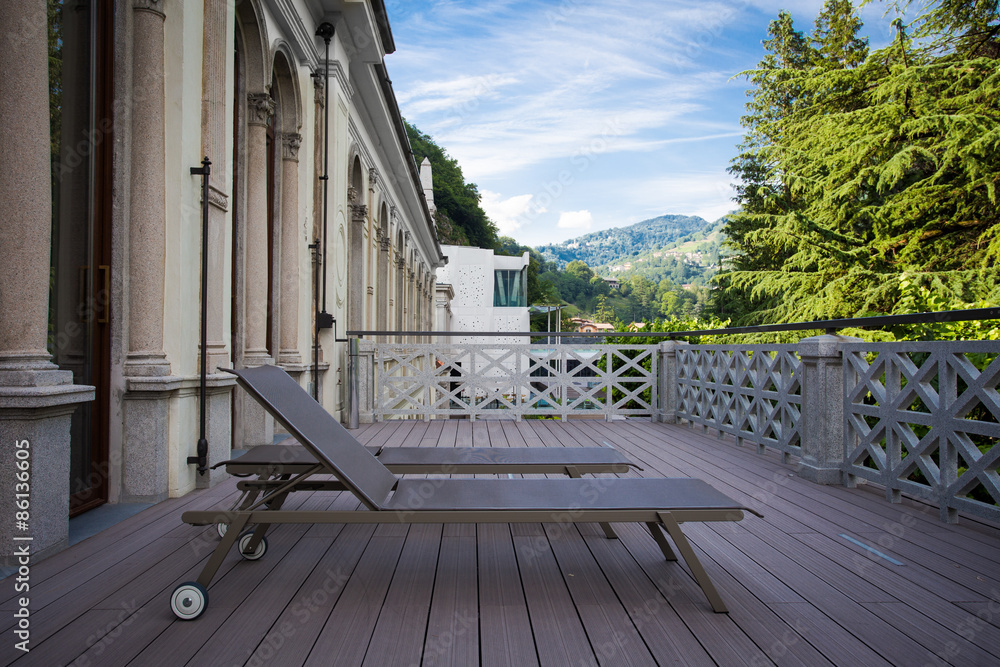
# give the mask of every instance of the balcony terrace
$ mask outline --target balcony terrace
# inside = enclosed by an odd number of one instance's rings
[[[33,665],[621,665],[885,665],[991,665],[1000,663],[1000,531],[996,517],[1000,350],[995,342],[909,343],[886,347],[823,337],[794,346],[650,346],[652,375],[639,373],[622,349],[604,351],[622,361],[543,346],[506,366],[517,377],[497,379],[498,364],[475,376],[467,350],[363,346],[358,359],[361,421],[356,437],[369,446],[615,447],[643,468],[621,476],[697,477],[760,514],[735,522],[686,524],[686,533],[730,611],[714,614],[686,564],[666,561],[642,525],[616,524],[612,540],[595,524],[361,525],[280,525],[269,534],[270,549],[260,561],[245,561],[232,549],[209,589],[212,604],[195,622],[178,621],[170,610],[169,597],[177,583],[195,578],[218,540],[215,528],[184,525],[181,512],[231,504],[237,497],[236,480],[160,503],[30,568],[31,653],[14,649],[16,594],[5,579],[0,664]],[[284,508],[355,509],[359,503],[348,493],[297,492]],[[448,365],[464,357],[465,376],[451,374]],[[384,419],[394,410],[424,419]],[[537,411],[565,419],[531,419]],[[551,363],[575,355],[578,365]]]

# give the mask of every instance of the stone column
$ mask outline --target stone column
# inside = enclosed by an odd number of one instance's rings
[[[287,133],[282,136],[281,211],[281,277],[280,346],[278,361],[287,370],[301,371],[305,369],[298,347],[299,289],[298,174],[298,153],[302,137],[296,133]]]
[[[270,268],[268,264],[267,205],[267,125],[275,107],[273,99],[266,93],[249,93],[247,108],[247,124],[245,262],[244,311],[246,315],[243,367],[255,367],[274,363],[266,346],[267,313],[269,296],[267,289]],[[238,444],[244,447],[251,447],[273,443],[273,419],[243,391],[238,391],[242,401],[241,407],[243,442]]]
[[[802,405],[800,421],[801,447],[802,453],[798,468],[798,476],[822,484],[841,484],[843,480],[842,465],[845,453],[844,438],[844,414],[843,359],[838,345],[845,342],[859,342],[857,338],[832,335],[822,335],[803,339],[799,343],[799,353],[802,363]]]
[[[406,322],[405,317],[405,299],[404,288],[405,282],[404,278],[405,274],[405,258],[402,247],[397,252],[395,264],[395,281],[396,291],[394,311],[394,327],[397,331],[405,329]],[[398,339],[392,342],[400,343],[404,342]]]
[[[165,258],[165,176],[164,3],[160,0],[133,0],[133,42],[132,107],[128,272],[128,351],[125,363],[126,392],[123,404],[123,433],[124,447],[121,501],[126,502],[157,502],[168,497],[169,477],[168,403],[173,392],[180,388],[181,378],[171,376],[171,366],[163,350]]]
[[[351,217],[348,242],[348,328],[352,330],[363,329],[365,324],[364,309],[366,276],[364,262],[366,251],[364,241],[364,227],[367,214],[367,205],[352,202],[350,206]]]
[[[93,387],[72,384],[72,372],[57,370],[47,350],[51,224],[50,153],[46,3],[39,0],[0,0],[0,13],[7,27],[0,35],[0,124],[5,130],[0,133],[0,253],[4,265],[0,273],[0,468],[9,482],[0,500],[0,566],[20,566],[17,548],[26,545],[34,560],[66,547],[68,538],[71,415],[79,403],[94,400]],[[28,472],[29,517],[26,527],[17,525],[15,490],[15,473]],[[32,537],[31,541],[14,541],[19,537]]]
[[[387,233],[383,233],[380,227],[378,270],[377,286],[379,291],[378,298],[378,312],[377,329],[384,331],[389,328],[391,319],[389,310],[391,301],[392,275],[390,258],[391,254],[391,241]],[[380,341],[385,341],[385,337],[380,337]]]
[[[128,357],[126,363],[126,376],[170,376],[170,365],[163,351],[163,321],[165,258],[165,141],[163,58],[164,54],[164,19],[161,0],[134,0],[132,109],[130,205]]]

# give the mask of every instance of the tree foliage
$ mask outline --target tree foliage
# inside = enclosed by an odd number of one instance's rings
[[[487,217],[480,204],[480,194],[475,184],[466,182],[460,166],[430,137],[409,123],[404,121],[411,149],[419,165],[427,157],[433,170],[433,186],[434,198],[437,209],[437,223],[439,238],[444,243],[458,245],[469,245],[487,249],[498,248],[499,242],[497,226]]]
[[[996,2],[976,3],[942,2],[916,22],[923,40],[918,46],[899,21],[894,43],[861,59],[867,47],[855,36],[862,25],[849,1],[828,0],[809,45],[784,13],[771,26],[767,54],[756,70],[746,73],[753,85],[744,122],[748,135],[730,170],[741,179],[736,198],[743,208],[725,226],[734,259],[716,278],[721,289],[714,306],[744,324],[845,317],[859,314],[901,312],[901,274],[943,302],[997,302],[1000,294],[995,263],[1000,251],[996,188],[1000,174],[1000,62],[992,53],[997,39]]]

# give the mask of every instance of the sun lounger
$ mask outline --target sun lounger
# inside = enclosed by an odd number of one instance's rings
[[[188,511],[181,518],[190,525],[227,524],[231,527],[217,546],[196,581],[181,583],[171,595],[171,607],[177,617],[187,620],[198,618],[208,605],[208,586],[234,543],[246,560],[260,559],[267,551],[266,533],[271,525],[290,523],[561,523],[644,522],[667,560],[677,560],[663,531],[669,534],[716,612],[728,611],[679,526],[687,521],[736,521],[743,518],[744,507],[701,480],[688,478],[494,479],[399,479],[316,402],[299,400],[306,393],[280,367],[266,366],[233,372],[240,384],[311,453],[317,462],[302,473],[291,476],[251,506],[240,510]],[[331,475],[358,499],[363,508],[353,511],[281,510],[281,502],[289,490],[311,488],[323,490],[325,482],[309,480],[316,475]]]

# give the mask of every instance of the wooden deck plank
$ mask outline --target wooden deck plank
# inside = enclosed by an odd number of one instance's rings
[[[655,661],[632,621],[576,527],[571,524],[548,524],[545,528],[548,541],[559,567],[573,603],[578,612],[591,645],[599,663],[638,665],[656,665]]]
[[[369,541],[366,549],[315,642],[304,665],[360,665],[369,647],[370,640],[383,602],[391,582],[392,572],[402,551],[405,538],[398,536],[383,537],[375,535]]]
[[[374,666],[419,664],[425,640],[442,531],[440,525],[415,525],[410,528],[399,560],[373,632],[368,652],[364,656],[364,665]]]
[[[452,536],[445,535],[441,542],[421,664],[430,667],[465,667],[479,662],[479,625],[476,539],[474,524],[472,534]]]
[[[981,665],[1000,664],[1000,646],[992,644],[992,651],[986,650],[966,639],[969,635],[961,626],[949,628],[922,615],[914,615],[910,606],[903,603],[869,603],[864,605],[868,610],[898,629],[911,639],[914,643],[923,647],[925,651],[925,663],[957,662],[969,665]]]
[[[482,665],[538,665],[538,660],[533,631],[516,558],[510,527],[504,524],[479,524],[477,528],[478,580],[480,624],[480,659]]]
[[[530,617],[540,664],[557,666],[592,663],[595,655],[551,550],[538,548],[536,542],[527,536],[514,536],[514,546]]]

